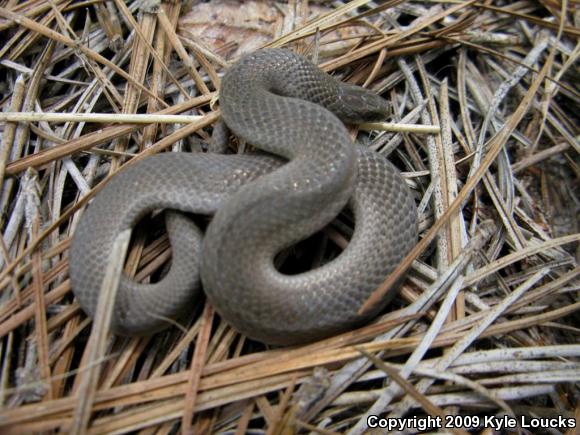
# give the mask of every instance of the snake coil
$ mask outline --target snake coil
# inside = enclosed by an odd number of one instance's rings
[[[368,90],[338,82],[299,55],[283,49],[264,49],[242,58],[224,76],[220,92],[220,103],[225,123],[235,135],[270,155],[227,155],[168,153],[152,156],[122,171],[105,186],[85,212],[76,231],[70,251],[70,274],[74,292],[85,312],[94,314],[106,265],[114,239],[122,230],[133,227],[142,216],[156,209],[169,209],[167,224],[172,250],[172,263],[166,276],[156,284],[140,284],[122,276],[114,310],[112,329],[119,334],[145,335],[170,326],[165,319],[179,317],[191,310],[199,291],[200,277],[206,295],[221,316],[241,332],[255,339],[280,346],[311,341],[350,329],[369,319],[388,303],[395,290],[365,318],[356,313],[372,291],[390,274],[417,240],[417,214],[412,195],[396,168],[382,157],[354,146],[342,121],[354,123],[384,119],[387,113],[387,102]],[[316,269],[296,275],[284,275],[274,267],[274,258],[281,250],[313,234],[335,218],[348,202],[354,213],[356,226],[349,245],[336,259]],[[204,236],[184,213],[215,214]]]

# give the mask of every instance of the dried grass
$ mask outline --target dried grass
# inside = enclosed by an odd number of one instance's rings
[[[181,2],[163,2],[159,11],[139,1],[0,1],[0,104],[2,108],[0,167],[2,223],[0,289],[0,432],[5,433],[43,432],[104,433],[252,433],[285,434],[299,432],[360,434],[367,430],[367,416],[376,414],[397,418],[428,415],[580,417],[577,383],[580,379],[578,332],[578,176],[578,55],[578,2],[550,0],[495,1],[333,2],[330,14],[307,20],[307,7],[292,18],[293,31],[280,35],[270,46],[291,46],[308,54],[332,40],[333,29],[364,25],[366,35],[349,38],[350,47],[319,62],[324,69],[354,83],[365,83],[393,102],[393,122],[373,132],[352,132],[398,165],[416,194],[420,215],[421,240],[397,270],[368,300],[371,305],[405,272],[409,272],[399,296],[380,320],[355,331],[295,349],[269,349],[245,339],[221,320],[208,305],[188,324],[151,337],[129,339],[107,335],[107,317],[101,315],[92,327],[70,292],[67,254],[71,236],[85,205],[119,169],[163,150],[180,150],[193,134],[206,141],[220,111],[210,109],[223,67],[222,54],[176,32]],[[150,243],[138,232],[128,256],[126,271],[144,280],[164,266],[171,253],[165,236]],[[329,229],[326,235],[340,245],[345,233],[342,227]],[[124,250],[121,246],[110,270],[119,269]],[[111,290],[119,273],[111,273]]]

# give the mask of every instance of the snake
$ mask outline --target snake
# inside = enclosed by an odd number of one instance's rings
[[[219,92],[219,102],[223,121],[229,130],[242,141],[252,145],[257,152],[242,154],[215,154],[204,152],[168,152],[152,155],[118,172],[96,195],[83,214],[74,233],[69,254],[70,279],[74,295],[87,315],[94,316],[114,241],[121,231],[132,228],[145,216],[157,210],[166,210],[166,224],[171,250],[171,266],[157,283],[139,283],[122,274],[114,303],[111,330],[118,335],[141,336],[158,332],[192,313],[203,292],[222,319],[249,338],[269,344],[284,346],[311,342],[359,327],[382,311],[398,291],[395,285],[382,300],[362,315],[358,312],[368,297],[384,281],[416,243],[418,236],[417,211],[413,195],[397,168],[380,155],[354,143],[345,125],[384,120],[390,112],[389,102],[371,90],[339,81],[290,49],[260,49],[241,58],[224,73]],[[275,262],[276,255],[324,228],[345,209],[350,209],[355,223],[351,239],[345,249],[331,261],[299,274],[285,274],[277,269]],[[203,234],[191,216],[204,215],[212,218]]]

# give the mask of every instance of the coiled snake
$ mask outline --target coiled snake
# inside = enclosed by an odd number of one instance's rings
[[[377,313],[389,301],[390,297],[363,318],[356,312],[372,291],[384,280],[417,241],[417,212],[410,192],[396,168],[380,156],[354,146],[342,121],[353,123],[385,119],[388,103],[370,91],[336,81],[300,56],[283,49],[262,49],[239,60],[224,76],[219,96],[224,122],[240,138],[270,155],[221,155],[205,153],[165,153],[150,157],[120,172],[99,193],[84,214],[75,233],[70,252],[70,273],[73,290],[85,312],[94,314],[107,261],[115,237],[155,208],[214,215],[204,237],[186,214],[171,212],[166,216],[173,261],[165,277],[155,284],[139,284],[123,276],[114,309],[112,329],[119,334],[146,335],[169,326],[165,318],[176,318],[192,310],[202,281],[205,293],[219,314],[229,323],[249,337],[269,343],[284,345],[311,341],[353,328]],[[334,260],[314,270],[295,275],[284,275],[274,267],[274,257],[282,250],[313,234],[335,218],[349,201],[357,225],[348,247]]]

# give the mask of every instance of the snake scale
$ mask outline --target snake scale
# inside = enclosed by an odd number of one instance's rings
[[[145,159],[118,173],[97,195],[80,220],[70,251],[70,273],[73,291],[85,312],[93,316],[113,241],[122,230],[132,227],[145,215],[156,209],[168,209],[166,223],[172,249],[172,262],[165,277],[155,284],[140,284],[122,276],[113,315],[112,330],[121,335],[146,335],[170,326],[166,318],[177,319],[191,312],[201,286],[218,313],[241,333],[269,344],[286,345],[308,342],[348,330],[376,315],[389,301],[395,290],[363,318],[356,313],[369,295],[399,263],[417,241],[417,213],[412,195],[397,169],[382,157],[353,144],[344,124],[385,119],[388,102],[372,92],[337,81],[300,56],[284,49],[263,49],[242,58],[225,73],[220,90],[220,103],[225,124],[236,136],[263,151],[266,155],[222,155],[206,153],[162,153]],[[331,222],[347,204],[352,209],[356,224],[350,243],[336,259],[315,269],[295,275],[282,274],[274,265],[274,257],[282,250],[306,238]],[[204,236],[186,213],[214,215]]]

